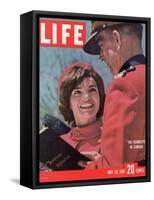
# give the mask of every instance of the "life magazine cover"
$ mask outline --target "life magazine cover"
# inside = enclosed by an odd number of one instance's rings
[[[40,126],[39,141],[39,183],[45,183],[67,181],[95,180],[140,177],[146,176],[146,106],[146,24],[137,22],[131,22],[112,20],[90,20],[41,17],[39,19],[39,122]]]

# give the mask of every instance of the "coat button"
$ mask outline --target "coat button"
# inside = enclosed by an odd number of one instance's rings
[[[76,130],[74,132],[74,136],[78,138],[79,136],[80,138],[80,132]]]

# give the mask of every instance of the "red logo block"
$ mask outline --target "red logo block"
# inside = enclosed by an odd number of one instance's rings
[[[40,46],[51,47],[60,47],[77,48],[81,48],[85,42],[86,38],[86,26],[85,22],[68,21],[54,20],[40,20],[39,26],[40,40]]]

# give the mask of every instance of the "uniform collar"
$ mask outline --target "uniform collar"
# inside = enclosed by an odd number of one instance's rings
[[[145,64],[145,56],[142,54],[138,54],[132,57],[123,64],[119,71],[119,73],[120,73],[125,70],[126,70],[131,66],[142,64]]]
[[[101,133],[102,120],[100,119],[95,122],[87,126],[83,127],[76,127],[71,129],[70,134],[70,138],[75,141],[87,140],[90,139],[97,137],[99,137]]]

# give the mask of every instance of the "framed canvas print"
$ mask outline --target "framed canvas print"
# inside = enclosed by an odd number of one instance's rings
[[[20,18],[20,39],[21,49],[20,54],[21,76],[21,123],[20,146],[20,184],[35,189],[38,188],[76,186],[123,183],[144,182],[150,181],[150,18],[85,14],[55,12],[43,11],[32,11],[27,13],[22,14]]]

